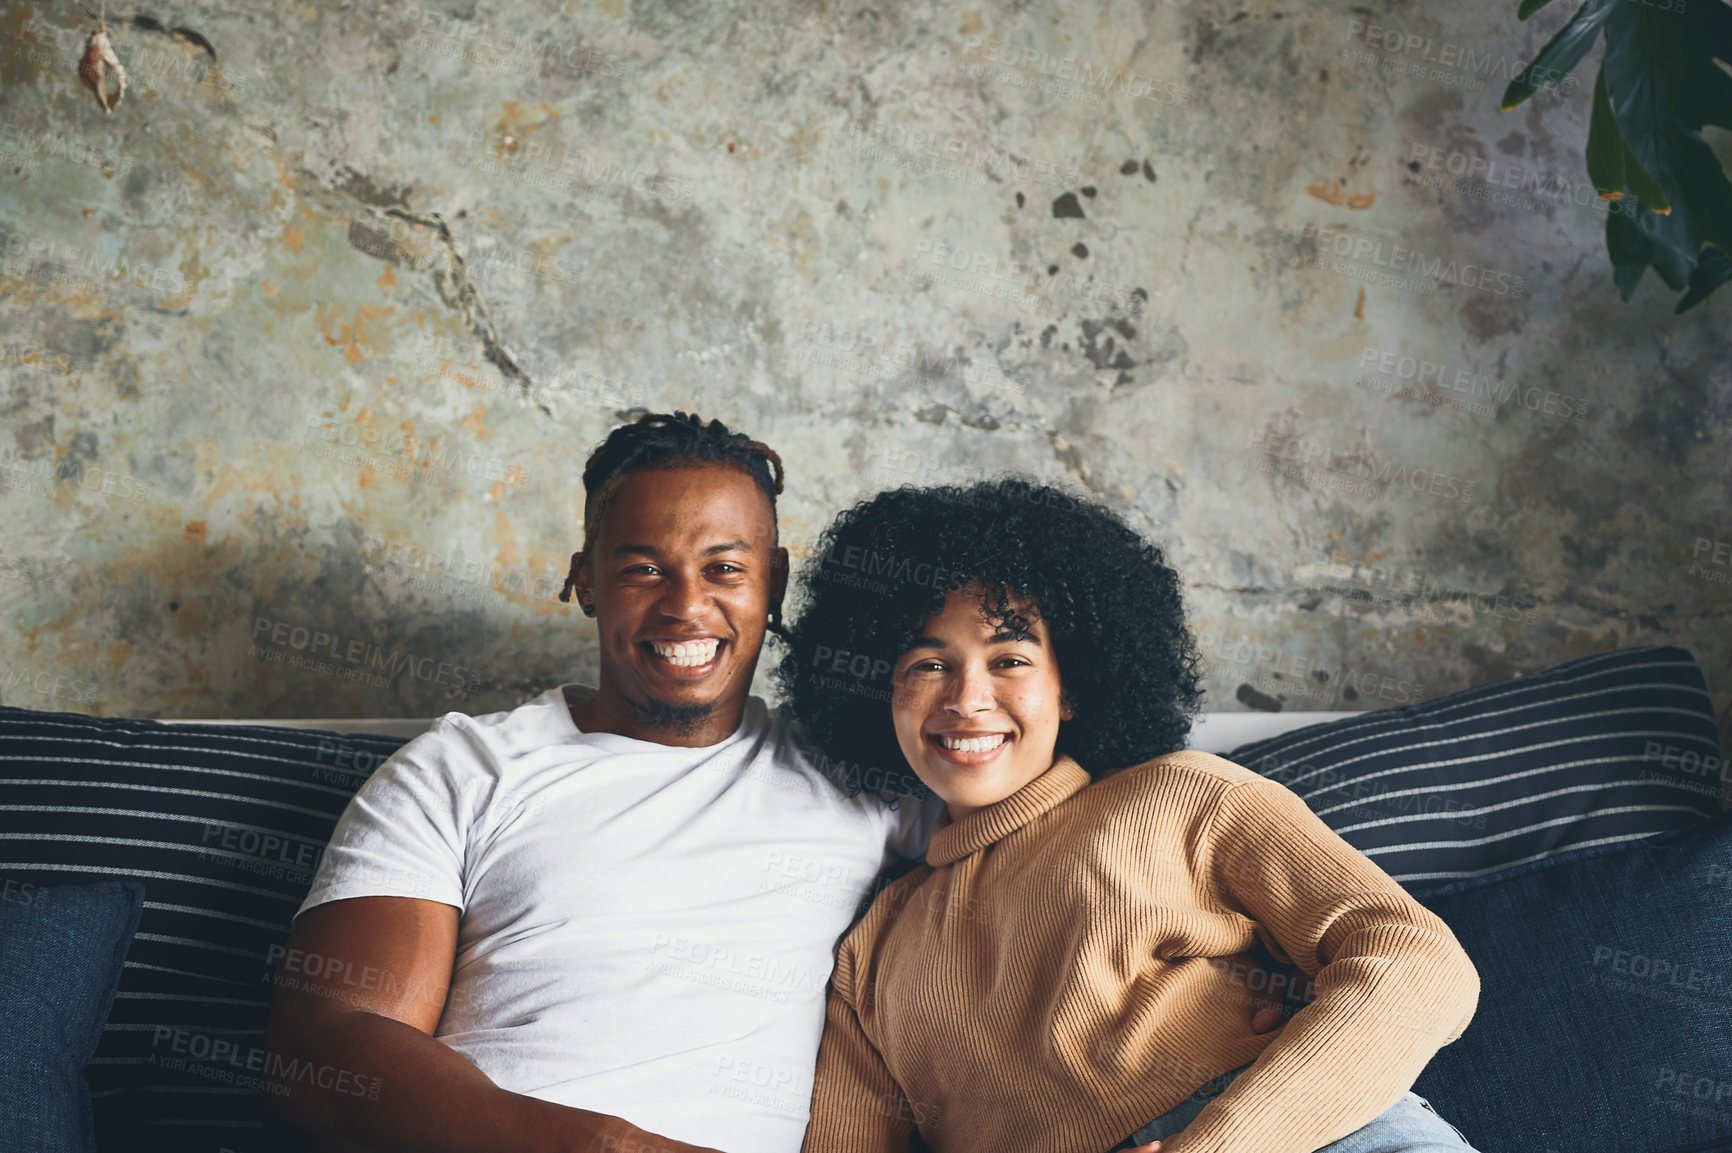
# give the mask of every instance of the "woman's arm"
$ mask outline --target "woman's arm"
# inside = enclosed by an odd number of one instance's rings
[[[1439,1048],[1461,1036],[1478,1005],[1479,979],[1473,964],[1443,921],[1418,903],[1373,862],[1330,830],[1294,793],[1275,781],[1259,780],[1237,784],[1222,796],[1204,833],[1209,886],[1222,902],[1255,922],[1303,971],[1315,975],[1316,999],[1290,1019],[1279,1037],[1183,1131],[1162,1144],[1165,1153],[1309,1153],[1363,1126],[1401,1098]]]
[[[865,1034],[855,1010],[833,987],[828,997],[825,1026],[816,1067],[810,1119],[801,1153],[908,1153],[911,1135],[921,1117],[892,1077],[879,1051]]]

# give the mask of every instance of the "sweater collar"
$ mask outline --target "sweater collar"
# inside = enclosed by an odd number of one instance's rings
[[[1090,783],[1090,775],[1069,756],[1060,754],[1046,771],[1007,797],[973,812],[958,821],[950,821],[946,813],[941,824],[932,831],[925,863],[934,868],[944,867],[985,848],[1043,815]]]

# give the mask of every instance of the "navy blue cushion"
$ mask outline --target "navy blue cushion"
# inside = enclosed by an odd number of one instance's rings
[[[1724,765],[1719,756],[1715,719],[1702,672],[1688,650],[1674,646],[1640,646],[1572,661],[1550,669],[1414,704],[1371,711],[1336,722],[1314,725],[1234,749],[1227,758],[1288,786],[1329,826],[1416,895],[1563,853],[1622,843],[1690,827],[1719,814]]]
[[[39,885],[136,879],[146,887],[140,919],[107,1026],[87,1071],[99,1143],[104,1149],[255,1153],[284,1147],[281,1134],[262,1112],[265,1030],[272,991],[267,968],[280,951],[339,815],[356,788],[406,739],[255,726],[177,725],[0,707],[0,875]]]
[[[1628,1153],[1732,1150],[1732,817],[1731,813],[1695,828],[1527,866],[1421,900],[1449,925],[1479,970],[1482,989],[1475,1017],[1462,1037],[1439,1051],[1414,1085],[1484,1153],[1537,1153],[1612,1148]]]
[[[89,1088],[80,1074],[97,1049],[122,974],[122,964],[138,924],[145,887],[139,884],[115,882],[47,887],[11,876],[0,878],[0,1028],[0,1133],[11,1153],[94,1153],[97,1144]]]

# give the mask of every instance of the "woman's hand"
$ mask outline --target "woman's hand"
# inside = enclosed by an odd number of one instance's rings
[[[1306,980],[1303,971],[1292,965],[1276,960],[1259,945],[1250,951],[1259,963],[1255,972],[1268,973],[1269,979],[1251,978],[1246,981],[1251,1030],[1255,1034],[1267,1033],[1281,1026],[1287,1018],[1281,997],[1265,992],[1271,987],[1288,990],[1303,988]],[[1152,1142],[1118,1151],[1118,1153],[1161,1153],[1164,1144],[1158,1140]],[[1260,993],[1249,988],[1254,982],[1266,991]],[[1283,980],[1272,980],[1278,974],[1283,975]]]
[[[1253,967],[1244,975],[1243,982],[1247,988],[1251,1030],[1255,1034],[1267,1033],[1284,1024],[1285,1020],[1315,997],[1315,990],[1306,974],[1295,965],[1275,959],[1259,942],[1245,954],[1253,960]],[[1296,996],[1298,990],[1305,990],[1305,996]]]
[[[1251,1029],[1254,1034],[1262,1034],[1273,1030],[1283,1024],[1286,1018],[1279,1002],[1253,994],[1249,999],[1251,1014]],[[1273,971],[1287,973],[1289,981],[1300,979],[1303,975],[1296,967],[1277,963]]]

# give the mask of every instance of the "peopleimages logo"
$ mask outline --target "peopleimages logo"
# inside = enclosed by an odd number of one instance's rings
[[[1465,367],[1459,367],[1451,374],[1449,365],[1368,345],[1361,353],[1359,364],[1362,369],[1373,368],[1382,374],[1406,381],[1413,381],[1418,389],[1433,388],[1454,391],[1470,397],[1480,396],[1500,406],[1512,401],[1526,409],[1581,423],[1587,417],[1587,405],[1580,397],[1558,391],[1524,387],[1517,381],[1500,382],[1494,377],[1480,375]]]
[[[1099,281],[1091,276],[1080,277],[1066,270],[1044,281],[1040,267],[1006,259],[992,253],[962,248],[924,238],[915,244],[915,262],[938,266],[942,272],[929,275],[934,282],[954,285],[976,293],[1046,307],[1056,295],[1089,302],[1104,302],[1112,309],[1135,312],[1140,301],[1147,299],[1148,292],[1137,286]]]
[[[1555,69],[1540,68],[1519,59],[1456,44],[1391,26],[1350,19],[1347,30],[1347,39],[1359,39],[1394,56],[1410,58],[1422,63],[1477,77],[1494,76],[1506,81],[1520,78],[1538,88],[1555,89],[1562,96],[1575,91],[1575,75]]]
[[[267,643],[286,646],[296,654],[286,664],[339,674],[364,673],[367,668],[380,669],[386,683],[399,672],[407,672],[414,678],[454,688],[476,689],[483,680],[479,671],[429,657],[418,657],[397,649],[387,650],[378,644],[354,638],[344,639],[337,634],[262,617],[255,617],[252,634],[255,645],[248,655],[261,655],[256,646],[262,636]],[[281,656],[270,656],[270,650],[262,650],[270,660]]]
[[[1450,500],[1472,501],[1475,487],[1471,481],[1424,467],[1417,468],[1390,460],[1384,460],[1360,448],[1339,449],[1281,428],[1252,428],[1247,433],[1248,452],[1302,468],[1308,475],[1319,469],[1365,480],[1366,484],[1360,491],[1366,495],[1379,495],[1391,488],[1408,488]]]
[[[1329,252],[1341,258],[1374,265],[1391,271],[1421,275],[1440,284],[1454,284],[1499,296],[1522,298],[1525,294],[1525,282],[1522,278],[1475,263],[1460,263],[1435,256],[1429,257],[1415,249],[1353,234],[1347,231],[1326,229],[1315,225],[1306,225],[1301,239],[1314,240],[1317,253]]]
[[[822,992],[822,983],[814,979],[812,972],[796,962],[785,962],[773,953],[743,952],[730,944],[718,944],[656,932],[649,957],[644,963],[643,970],[783,1003],[797,1003]]]
[[[241,1088],[285,1096],[291,1092],[289,1083],[301,1083],[335,1093],[377,1101],[383,1083],[381,1078],[330,1065],[320,1065],[264,1048],[184,1027],[157,1025],[153,1031],[151,1064],[170,1071],[182,1071]]]
[[[1704,537],[1696,537],[1688,574],[1716,583],[1732,583],[1732,539],[1715,541]],[[1703,562],[1704,553],[1709,559]]]
[[[425,471],[461,472],[475,478],[501,481],[510,488],[526,484],[529,470],[526,466],[448,446],[451,436],[436,434],[419,438],[407,433],[391,434],[375,426],[356,423],[337,424],[322,414],[314,413],[305,418],[305,437],[307,441],[322,441],[337,447],[327,449],[315,444],[303,443],[301,451],[328,459],[341,459],[340,448],[353,448],[383,454],[375,458],[357,458],[361,463],[386,468],[398,479],[406,479],[418,467]]]
[[[1519,165],[1423,143],[1414,143],[1407,162],[1411,171],[1427,170],[1459,177],[1452,190],[1467,191],[1459,186],[1465,181],[1480,182],[1488,186],[1529,194],[1551,203],[1565,203],[1614,214],[1635,215],[1639,204],[1635,197],[1627,194],[1617,199],[1602,197],[1590,181],[1573,180],[1531,165]],[[1435,178],[1422,178],[1420,183],[1441,188],[1443,183]]]
[[[96,680],[82,681],[66,674],[27,668],[8,663],[0,665],[0,697],[20,688],[44,697],[68,700],[78,704],[93,704],[96,699],[97,684]]]
[[[100,292],[106,284],[125,282],[146,290],[169,295],[182,295],[189,286],[179,269],[132,260],[114,251],[86,250],[64,242],[0,230],[0,272],[9,277],[25,278],[36,264],[60,266],[61,271],[56,280],[85,278],[87,287]]]
[[[1691,557],[1699,560],[1705,553],[1709,554],[1711,563],[1717,566],[1724,566],[1732,564],[1732,538],[1717,541],[1702,537],[1696,537]]]
[[[919,347],[897,334],[882,339],[872,332],[838,335],[827,326],[808,320],[805,340],[794,350],[793,359],[798,363],[820,366],[897,385],[906,392],[933,394],[958,380],[991,393],[1000,393],[1011,403],[1026,401],[1027,395],[1021,383],[1007,376],[991,354],[936,353]],[[875,454],[868,451],[867,460],[872,460]],[[903,452],[902,457],[913,458],[913,454]],[[893,481],[880,487],[894,487]]]
[[[1148,77],[1128,67],[1108,64],[1072,55],[1060,56],[1032,46],[1007,43],[975,33],[963,41],[964,56],[981,61],[971,67],[971,75],[986,75],[981,64],[994,64],[1045,79],[1075,85],[1070,88],[1055,88],[1055,94],[1092,103],[1099,103],[1099,93],[1114,90],[1126,92],[1134,98],[1181,106],[1188,104],[1190,88],[1165,79]]]
[[[847,125],[842,138],[845,148],[856,155],[871,156],[886,149],[905,154],[913,160],[934,162],[953,167],[933,169],[929,166],[916,166],[919,171],[955,176],[958,170],[965,170],[970,176],[970,183],[984,184],[987,178],[1029,180],[1062,189],[1082,184],[1081,168],[1021,156],[1010,150],[999,150],[984,142],[890,122],[867,123],[856,121]]]

